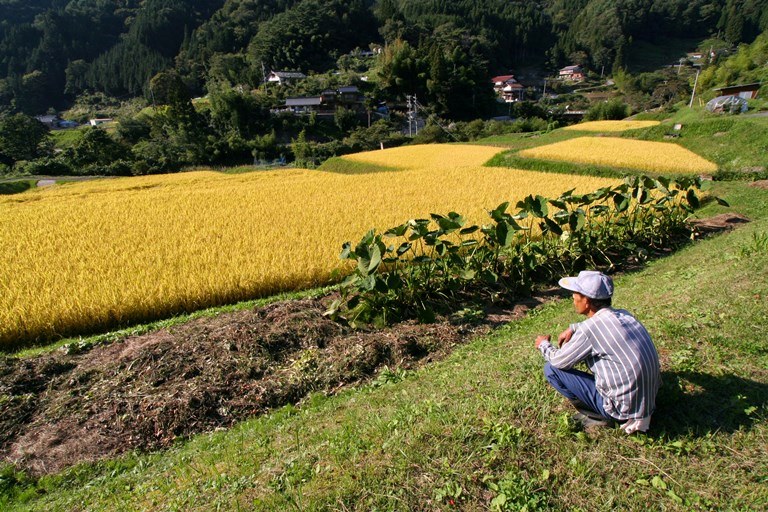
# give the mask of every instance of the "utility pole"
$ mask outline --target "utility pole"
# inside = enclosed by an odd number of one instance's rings
[[[412,114],[411,116],[413,120],[414,126],[414,135],[418,135],[418,117],[417,119],[418,110],[421,106],[418,101],[415,93],[412,97]]]
[[[407,110],[408,126],[408,133],[409,137],[412,137],[412,132],[411,111],[411,97],[410,95],[406,95],[407,104],[408,112]]]
[[[262,82],[265,86],[266,88],[267,78],[267,77],[263,60],[261,62],[262,74],[263,82]]]
[[[416,95],[407,95],[408,119],[409,137],[413,137],[414,133],[415,114],[416,106]]]
[[[695,81],[692,92],[691,97],[689,104],[689,108],[692,108],[695,93],[700,70],[698,69],[697,68],[696,78],[695,76]]]

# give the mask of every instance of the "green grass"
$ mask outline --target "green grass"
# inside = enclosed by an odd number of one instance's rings
[[[471,144],[497,146],[506,147],[516,151],[558,142],[585,135],[583,133],[571,130],[564,130],[560,129],[547,132],[517,133],[493,136],[485,138],[473,142]]]
[[[768,152],[768,117],[749,117],[712,114],[701,108],[690,109],[686,107],[673,114],[658,114],[635,117],[644,119],[655,118],[664,122],[657,126],[609,134],[613,136],[678,144],[718,165],[717,179],[768,179],[768,161],[765,156]],[[637,174],[637,170],[612,168],[563,162],[555,162],[523,158],[516,155],[518,151],[583,136],[584,132],[573,130],[557,130],[547,133],[502,135],[483,139],[475,143],[505,146],[510,150],[499,154],[485,165],[562,173],[583,174],[608,177]],[[673,131],[673,126],[678,123],[682,124],[682,129],[678,132]],[[674,138],[669,138],[670,133],[680,135]],[[590,136],[600,136],[597,132]]]
[[[584,164],[579,164],[561,161],[551,161],[520,157],[515,152],[509,153],[504,152],[495,156],[484,165],[491,167],[506,167],[516,169],[532,170],[536,171],[572,175],[584,175],[604,177],[613,177],[620,178],[630,174],[653,174],[646,171],[641,171],[629,169],[622,169],[611,167],[606,167]]]
[[[671,132],[675,123],[683,124],[679,136],[674,142],[717,164],[721,171],[749,175],[767,170],[768,161],[765,156],[768,152],[768,117],[717,116],[700,111],[696,112],[686,108],[683,113],[674,117],[658,126],[626,133],[621,136],[656,141],[668,141],[664,137]]]
[[[0,195],[9,195],[16,194],[27,191],[32,188],[36,185],[36,180],[17,180],[19,181],[0,182]]]
[[[768,505],[768,322],[768,209],[765,191],[734,182],[716,184],[715,192],[754,221],[733,232],[696,243],[639,271],[617,278],[616,305],[633,311],[650,329],[661,355],[664,382],[650,434],[628,437],[614,429],[585,434],[567,423],[568,408],[541,376],[542,359],[532,346],[536,334],[555,333],[577,318],[567,298],[539,308],[530,315],[460,347],[446,359],[410,373],[386,372],[373,384],[333,396],[314,395],[299,406],[290,406],[240,424],[231,430],[198,436],[161,454],[131,454],[117,460],[82,465],[36,481],[8,471],[1,473],[0,490],[13,499],[0,505],[9,510],[291,510],[489,510],[493,499],[500,510],[629,510],[764,510]],[[722,207],[708,205],[702,216],[724,211]]]
[[[49,133],[54,142],[54,146],[59,149],[66,149],[71,147],[82,138],[84,128],[76,128],[78,129],[54,130]]]
[[[350,160],[339,157],[334,157],[325,161],[318,169],[320,171],[342,174],[349,174],[353,175],[398,171],[398,168]]]

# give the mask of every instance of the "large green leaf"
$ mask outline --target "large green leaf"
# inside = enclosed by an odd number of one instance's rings
[[[627,210],[630,204],[630,197],[624,194],[615,194],[613,197],[615,207],[618,212],[622,212]]]
[[[514,239],[514,230],[510,229],[510,225],[505,222],[500,222],[496,227],[496,239],[499,245],[503,247],[509,247]]]
[[[562,235],[563,231],[559,224],[553,220],[547,217],[543,219],[542,231],[549,231],[553,233],[558,236]]]
[[[384,233],[387,237],[404,236],[408,229],[408,225],[409,224],[405,223],[398,226],[391,228]]]
[[[396,252],[398,256],[402,256],[403,254],[407,252],[411,249],[412,245],[410,242],[404,242],[398,247]]]
[[[497,222],[503,219],[506,214],[506,211],[509,205],[509,202],[504,202],[499,205],[493,210],[489,212],[490,217]]]
[[[584,211],[580,209],[573,212],[569,218],[569,226],[572,232],[577,232],[582,230],[585,224],[586,218]]]
[[[376,270],[380,264],[382,260],[382,252],[379,244],[374,244],[370,253],[370,260],[368,266],[368,273],[372,272]]]

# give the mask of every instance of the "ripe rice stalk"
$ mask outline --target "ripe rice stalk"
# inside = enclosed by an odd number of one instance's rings
[[[356,174],[290,169],[230,175],[204,171],[179,174],[101,180],[54,187],[0,198],[0,326],[0,344],[7,347],[70,334],[96,331],[215,305],[326,284],[340,278],[336,271],[345,269],[338,255],[344,241],[357,238],[372,228],[383,229],[407,218],[428,217],[430,212],[461,211],[475,224],[487,221],[485,209],[506,201],[514,202],[532,193],[556,196],[570,187],[584,193],[616,182],[608,179],[482,167],[500,148],[476,146],[432,145],[406,147],[349,156],[352,161],[390,167],[398,170]]]
[[[571,125],[564,128],[564,130],[597,132],[621,132],[636,129],[652,127],[660,124],[660,121],[618,120],[605,120],[601,121],[592,121]]]
[[[644,141],[611,137],[580,137],[524,150],[517,154],[522,157],[545,160],[565,161],[578,163],[630,169],[656,173],[689,174],[712,173],[717,170],[717,165],[676,144],[671,143]]]

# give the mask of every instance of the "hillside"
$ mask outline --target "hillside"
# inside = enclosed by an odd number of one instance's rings
[[[435,52],[441,51],[443,59],[458,61],[471,72],[462,79],[485,85],[487,78],[530,63],[550,70],[575,61],[594,70],[644,67],[643,62],[660,63],[658,41],[665,39],[688,46],[720,32],[728,45],[751,41],[767,27],[766,0],[725,0],[613,2],[602,0],[563,1],[548,0],[535,7],[531,4],[493,0],[459,2],[370,0],[320,2],[316,0],[166,0],[103,2],[84,0],[38,0],[34,1],[4,0],[0,7],[0,106],[35,115],[71,104],[75,96],[99,92],[118,97],[149,96],[149,80],[158,72],[176,68],[196,95],[209,91],[214,84],[224,82],[257,86],[263,78],[265,68],[323,72],[336,67],[338,59],[354,49],[405,41],[426,57],[436,58]]]

